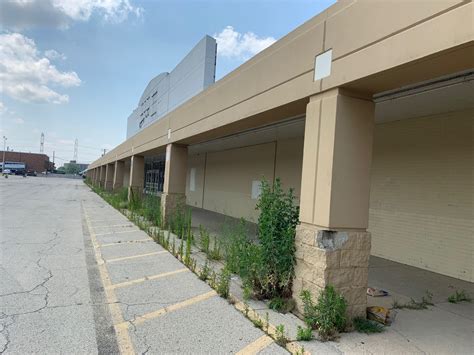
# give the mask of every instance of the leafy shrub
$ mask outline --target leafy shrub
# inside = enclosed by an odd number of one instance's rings
[[[147,195],[143,198],[142,205],[142,215],[151,222],[160,227],[162,226],[161,202],[160,198],[152,195]]]
[[[257,274],[258,279],[253,282],[254,290],[264,298],[272,298],[277,296],[284,297],[290,297],[295,264],[295,232],[298,221],[299,208],[295,203],[292,188],[287,192],[283,191],[280,180],[277,178],[272,188],[267,181],[263,180],[261,184],[261,193],[256,207],[260,212],[258,220],[258,234],[260,246],[260,266],[261,268]]]
[[[183,203],[179,203],[174,210],[170,221],[172,232],[177,235],[181,239],[186,238],[187,235],[191,233],[191,226],[192,216],[191,209],[186,207]]]
[[[346,314],[347,304],[343,296],[337,293],[333,287],[329,285],[320,293],[316,304],[313,302],[311,294],[308,290],[303,290],[300,295],[304,305],[304,320],[308,326],[313,329],[317,329],[322,340],[329,340],[335,338],[339,332],[344,330],[346,323]]]
[[[140,194],[138,193],[133,189],[131,189],[130,192],[130,197],[128,205],[129,210],[133,212],[138,212],[142,207],[142,199]]]

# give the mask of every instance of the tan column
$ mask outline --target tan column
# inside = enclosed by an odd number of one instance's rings
[[[184,206],[185,202],[186,183],[187,165],[187,159],[188,155],[187,146],[175,144],[169,144],[166,149],[165,173],[163,191],[161,198],[162,214],[165,221],[169,221],[169,219],[176,207],[181,205]]]
[[[139,196],[143,195],[144,181],[144,173],[145,165],[144,156],[134,155],[131,157],[130,174],[128,189],[128,199],[131,201],[132,195]]]
[[[115,166],[113,180],[113,190],[115,190],[119,189],[123,187],[123,179],[125,167],[125,162],[123,161],[118,160],[115,162]]]
[[[98,167],[93,170],[95,171],[94,178],[94,185],[98,186],[99,185],[100,173],[100,167]]]
[[[100,168],[99,186],[102,188],[105,188],[105,184],[106,166],[104,165],[103,164]]]
[[[298,311],[302,313],[302,307],[299,296],[302,289],[310,290],[315,298],[325,286],[332,285],[343,294],[349,305],[348,313],[350,317],[361,316],[366,317],[366,291],[368,280],[368,264],[370,252],[370,234],[367,232],[370,182],[370,173],[374,120],[374,105],[372,100],[353,97],[350,93],[335,89],[313,97],[307,107],[305,131],[300,210],[300,224],[297,229],[296,238],[296,253],[297,263],[293,288],[293,296],[298,302]]]
[[[105,184],[104,186],[105,190],[110,191],[112,190],[113,186],[113,179],[114,175],[115,165],[114,163],[110,164],[107,164],[106,167]]]

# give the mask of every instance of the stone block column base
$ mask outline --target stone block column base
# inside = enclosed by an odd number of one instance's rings
[[[184,193],[163,193],[161,196],[161,200],[162,218],[167,225],[171,220],[173,215],[177,208],[184,207],[186,202],[186,198]]]
[[[329,230],[303,223],[297,227],[296,238],[296,259],[295,278],[293,284],[293,296],[297,304],[296,310],[298,315],[303,315],[303,306],[300,296],[301,290],[309,290],[315,301],[326,285],[331,285],[345,297],[348,305],[347,316],[349,320],[355,317],[366,317],[367,298],[366,293],[368,282],[368,270],[371,241],[370,233],[365,231],[343,231]]]

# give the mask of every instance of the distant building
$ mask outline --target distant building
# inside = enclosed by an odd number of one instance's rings
[[[68,167],[71,165],[75,166],[75,169],[79,171],[81,171],[86,170],[89,164],[83,163],[78,163],[74,160],[72,160],[68,163],[65,163],[64,166],[65,169],[68,170]]]
[[[127,123],[127,138],[131,137],[152,123],[165,115],[215,82],[216,52],[216,39],[206,35],[198,43],[181,61],[170,73],[166,72],[159,74],[151,80],[145,89],[138,103],[137,107],[128,118]]]
[[[41,153],[31,153],[21,152],[5,151],[5,167],[8,168],[8,163],[24,164],[24,170],[29,171],[35,171],[39,173],[52,170],[52,162],[50,162],[48,155]],[[0,151],[0,159],[4,158],[3,157],[3,151]]]

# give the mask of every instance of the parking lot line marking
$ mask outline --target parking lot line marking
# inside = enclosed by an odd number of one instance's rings
[[[126,223],[128,224],[124,224],[106,225],[97,225],[93,228],[96,229],[110,227],[115,227],[126,228],[135,227],[135,225],[134,224]]]
[[[186,268],[182,268],[174,271],[162,273],[137,279],[124,282],[115,284],[108,286],[109,289],[113,289],[125,287],[140,283],[149,280],[153,280],[162,278],[189,271],[190,270]]]
[[[103,260],[96,236],[93,231],[86,208],[83,206],[84,215],[90,236],[95,253],[95,257],[97,262],[99,271],[102,281],[106,298],[112,319],[113,324],[120,324],[124,321],[117,298],[113,289],[108,288],[112,283],[105,264]],[[114,327],[120,352],[123,355],[130,355],[135,354],[134,348],[127,328],[119,327]]]
[[[101,244],[100,246],[101,248],[111,246],[123,244],[127,244],[138,243],[149,241],[153,241],[153,239],[151,238],[144,238],[146,239],[142,239],[134,240],[124,241],[109,243]]]
[[[101,236],[114,234],[118,234],[134,232],[142,232],[142,230],[138,229],[134,229],[132,230],[123,231],[115,232],[98,233],[94,234],[97,236]]]
[[[138,325],[143,323],[148,320],[152,320],[153,319],[174,311],[190,306],[197,303],[208,299],[217,295],[216,291],[213,290],[208,292],[178,303],[165,307],[138,317],[132,322],[130,321],[126,321],[116,325],[117,327],[122,328],[127,328],[131,324]]]
[[[109,259],[105,259],[103,260],[107,263],[110,263],[119,261],[128,260],[132,259],[145,257],[155,255],[166,253],[168,253],[167,249],[162,251],[154,252],[136,255],[129,256],[125,257],[121,257]]]
[[[256,354],[274,342],[272,338],[265,334],[236,353],[236,355],[251,355]]]

